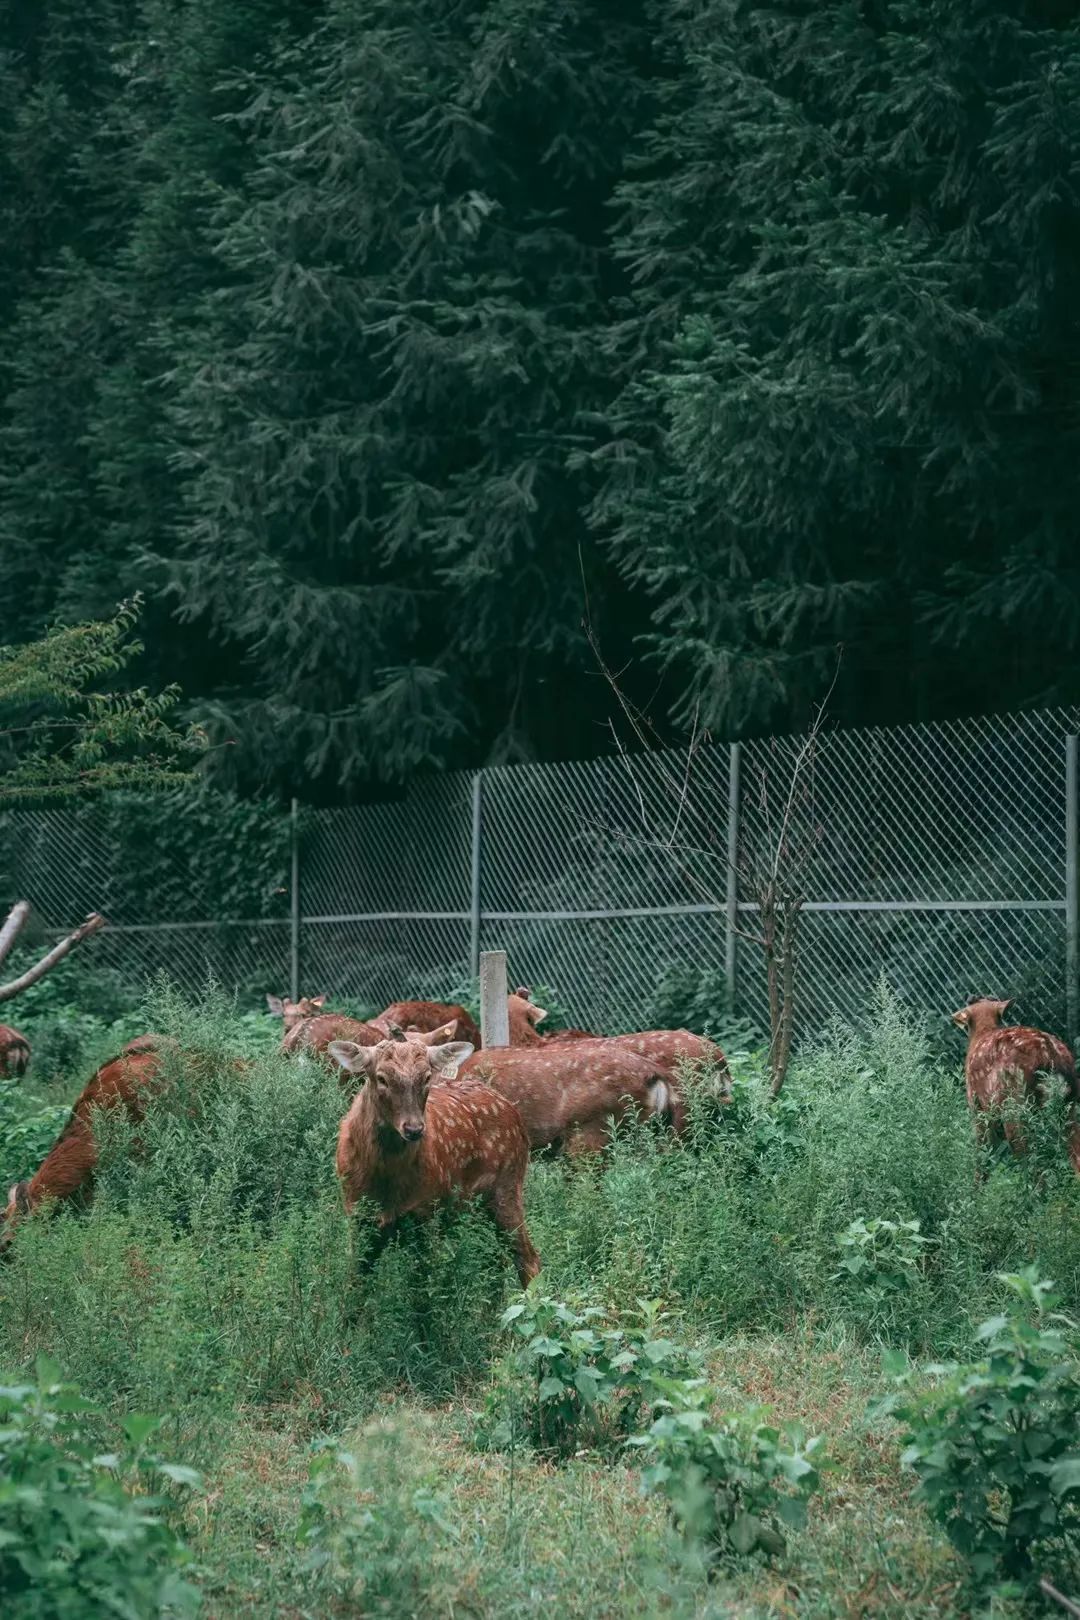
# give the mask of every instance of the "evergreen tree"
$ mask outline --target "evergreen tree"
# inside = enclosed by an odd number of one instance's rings
[[[637,117],[636,55],[642,42],[633,9],[610,0],[499,0],[450,6],[428,0],[334,0],[320,29],[282,49],[244,116],[255,158],[248,179],[221,208],[220,279],[177,355],[169,402],[185,506],[173,547],[156,546],[155,587],[163,585],[180,618],[234,653],[210,712],[214,732],[239,738],[238,764],[279,778],[296,768],[343,783],[484,754],[495,759],[593,745],[580,705],[583,670],[592,667],[582,638],[583,572],[603,567],[581,526],[586,470],[570,465],[609,389],[598,337],[605,323],[609,280],[603,208]]]
[[[612,445],[598,453],[607,481],[592,515],[631,580],[655,602],[653,650],[679,683],[679,712],[719,726],[759,726],[801,718],[827,685],[840,641],[847,649],[834,712],[850,720],[902,718],[1078,694],[1074,655],[1080,638],[1080,574],[1072,517],[1080,472],[1080,333],[1072,293],[1080,266],[1080,32],[1075,7],[1050,0],[861,0],[679,0],[656,11],[668,45],[667,104],[620,186],[617,249],[636,286],[612,340],[626,383],[610,419]]]

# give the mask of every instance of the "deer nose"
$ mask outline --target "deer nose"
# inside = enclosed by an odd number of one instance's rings
[[[406,1141],[416,1141],[422,1138],[424,1134],[424,1126],[421,1122],[416,1124],[409,1124],[404,1126],[402,1133]]]

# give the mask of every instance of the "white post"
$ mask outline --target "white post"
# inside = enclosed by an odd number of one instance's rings
[[[480,980],[480,1018],[482,1046],[486,1048],[509,1047],[509,1034],[507,996],[507,961],[505,951],[480,952],[479,964]]]

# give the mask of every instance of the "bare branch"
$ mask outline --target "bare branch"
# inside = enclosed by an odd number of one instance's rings
[[[2,963],[10,953],[30,914],[30,903],[22,899],[14,904],[0,931],[0,963]]]
[[[828,703],[835,688],[840,672],[842,653],[838,658],[830,686],[820,704],[797,756],[792,770],[791,783],[778,837],[774,846],[775,850],[773,875],[775,879],[778,874],[782,848],[786,840],[797,789],[799,785],[803,766],[812,755],[823,725]]]
[[[1040,1588],[1044,1595],[1056,1602],[1068,1612],[1080,1620],[1080,1605],[1060,1592],[1047,1578],[1041,1578],[1040,1583]]]
[[[92,912],[80,926],[50,949],[37,963],[18,978],[0,986],[0,1002],[11,999],[41,979],[74,948],[85,939],[105,926],[105,919],[101,914]]]

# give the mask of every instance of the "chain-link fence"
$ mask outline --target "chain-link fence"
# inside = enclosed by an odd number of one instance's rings
[[[0,890],[30,898],[46,929],[66,928],[92,908],[104,910],[111,926],[79,952],[133,981],[161,969],[193,991],[211,974],[249,999],[290,988],[380,1003],[408,995],[445,997],[469,978],[480,949],[506,949],[512,979],[554,986],[576,1022],[599,1029],[638,1027],[653,1016],[665,981],[704,984],[762,1026],[766,1020],[762,961],[753,942],[754,905],[733,874],[745,855],[770,850],[802,740],[795,737],[549,766],[512,767],[417,780],[396,803],[264,817],[242,860],[260,871],[249,898],[223,906],[222,868],[242,858],[228,833],[183,841],[184,805],[175,804],[174,833],[132,848],[123,824],[102,807],[10,813],[4,819]],[[974,993],[1017,994],[1030,1014],[1077,1033],[1076,735],[1080,711],[1058,710],[911,727],[827,733],[820,738],[798,802],[820,831],[806,880],[798,978],[800,1030],[818,1029],[833,1012],[858,1017],[882,974],[911,1006],[944,1013]],[[154,915],[139,897],[153,889]]]

